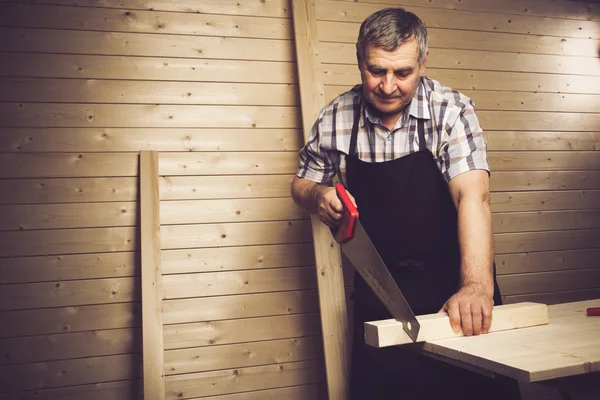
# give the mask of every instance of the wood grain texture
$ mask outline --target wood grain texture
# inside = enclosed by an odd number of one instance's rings
[[[501,287],[502,294],[506,296],[517,295],[529,293],[537,293],[552,292],[564,290],[571,290],[594,289],[600,287],[600,268],[596,267],[589,269],[580,268],[572,270],[526,273],[498,276],[498,283]]]
[[[600,248],[593,249],[585,249],[561,251],[554,251],[523,253],[507,254],[503,254],[496,257],[496,263],[498,276],[535,272],[560,271],[598,268],[598,264],[597,260],[600,255]]]
[[[518,303],[507,305],[495,306],[492,312],[492,322],[489,332],[490,333],[542,325],[548,324],[548,312],[546,304],[534,303]],[[378,348],[413,343],[411,339],[402,328],[402,324],[394,319],[365,322],[365,342],[369,345]],[[416,342],[436,341],[464,336],[463,330],[453,331],[447,314],[430,314],[417,317],[420,327],[419,333]]]
[[[144,400],[164,400],[165,396],[163,336],[162,304],[163,290],[161,263],[159,184],[159,160],[158,152],[152,151],[141,151],[140,156],[140,208],[141,220],[140,224],[141,238],[141,287],[142,309],[143,347],[143,366]]]
[[[107,382],[50,389],[40,389],[32,391],[21,392],[17,395],[19,400],[79,400],[84,397],[87,400],[103,400],[107,399],[116,400],[143,400],[142,383],[140,378],[133,380],[124,380],[112,382]],[[15,394],[0,394],[0,400],[15,400]]]
[[[584,210],[589,209],[595,209],[600,202],[600,191],[596,190],[554,190],[550,191],[510,192],[500,192],[491,194],[492,212],[530,211],[580,209]]]

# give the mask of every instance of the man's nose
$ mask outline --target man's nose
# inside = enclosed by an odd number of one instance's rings
[[[396,88],[395,82],[393,74],[385,74],[383,78],[380,86],[382,91],[385,95],[389,95],[393,94]]]

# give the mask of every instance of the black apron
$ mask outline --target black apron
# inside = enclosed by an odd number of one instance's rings
[[[391,161],[371,163],[358,160],[356,144],[361,111],[359,106],[355,113],[349,154],[346,158],[346,179],[348,191],[356,198],[361,222],[416,315],[437,313],[444,304],[459,288],[460,257],[457,228],[457,212],[451,197],[448,186],[438,168],[431,152],[426,147],[424,119],[418,119],[419,151]],[[411,349],[416,344],[378,349],[364,343],[364,322],[392,318],[389,313],[358,273],[355,273],[354,306],[354,335],[352,351],[351,398],[355,400],[404,399],[467,399],[496,398],[504,400],[519,398],[517,381],[505,381],[489,378],[424,356]],[[501,304],[500,292],[495,282],[494,304]]]

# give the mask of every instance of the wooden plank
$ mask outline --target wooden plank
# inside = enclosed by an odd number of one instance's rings
[[[316,215],[311,215],[312,227],[322,325],[328,394],[330,399],[347,399],[349,395],[350,358],[348,326],[341,268],[341,253],[338,245],[333,239],[327,226],[321,223]],[[302,109],[302,121],[305,143],[308,139],[310,130],[321,108],[325,105],[321,61],[323,47],[319,48],[317,29],[315,0],[293,0],[292,5],[294,24],[295,46],[297,55]]]
[[[275,197],[281,197],[288,196],[290,192],[290,183],[294,175],[291,174],[283,175],[256,175],[234,176],[171,176],[162,178],[160,183],[161,191],[161,200],[198,199],[219,199],[242,198]]]
[[[207,272],[192,274],[183,274],[167,275],[163,277],[163,299],[170,299],[196,297],[258,293],[265,293],[275,291],[281,291],[313,289],[317,287],[316,271],[314,266],[306,267],[292,267],[237,271]],[[343,277],[345,284],[352,284],[353,268],[349,267],[343,267]]]
[[[110,103],[133,104],[176,104],[199,105],[242,105],[265,106],[297,106],[299,102],[296,85],[284,84],[276,84],[189,82],[133,81],[77,79],[15,78],[2,78],[0,82],[0,102],[42,102],[65,103]],[[262,93],[258,97],[255,93]]]
[[[78,332],[94,330],[128,328],[141,326],[141,306],[139,302],[119,303],[96,305],[80,305],[69,307],[36,309],[30,310],[8,311],[0,313],[0,337],[4,338],[72,332]]]
[[[0,179],[0,204],[39,204],[93,202],[113,201],[118,202],[135,201],[137,197],[137,177],[97,178],[76,178],[22,179]]]
[[[140,369],[141,363],[141,354],[125,354],[119,355],[87,358],[58,361],[0,366],[0,375],[4,377],[4,382],[0,389],[2,393],[23,391],[104,382],[119,380],[129,380],[141,377]],[[35,377],[35,379],[21,379],[25,376]]]
[[[171,375],[219,370],[224,369],[267,365],[274,362],[278,364],[283,363],[303,361],[322,358],[322,339],[317,336],[314,337],[305,337],[219,346],[165,351],[165,370],[167,375]]]
[[[0,257],[31,256],[94,253],[132,251],[139,248],[136,238],[136,227],[120,227],[118,228],[94,228],[59,230],[27,231],[0,232]],[[31,246],[30,243],[36,243],[36,246]]]
[[[292,35],[291,20],[279,18],[254,16],[235,16],[193,13],[180,13],[149,11],[141,10],[133,11],[129,10],[88,8],[80,7],[60,7],[37,4],[33,5],[29,4],[0,3],[0,26],[7,27],[86,30],[95,31],[146,33],[181,35],[194,35],[209,36],[284,39],[291,39]]]
[[[520,191],[543,190],[589,190],[600,189],[600,172],[596,171],[530,171],[522,172],[506,171],[502,172],[493,172],[491,176],[490,185],[492,191]]]
[[[165,396],[162,306],[162,294],[163,286],[161,274],[161,260],[159,192],[159,183],[158,174],[159,166],[158,153],[154,151],[141,151],[140,156],[140,204],[141,222],[140,226],[141,234],[141,284],[142,308],[144,400],[163,400]]]
[[[58,229],[127,226],[135,226],[138,222],[136,203],[131,202],[121,203],[104,203],[66,204],[46,205],[16,205],[0,206],[0,213],[3,217],[0,221],[0,230],[4,231],[13,230]]]
[[[571,290],[590,289],[598,288],[600,285],[600,269],[597,265],[595,269],[582,269],[563,271],[540,272],[499,276],[498,281],[503,295],[508,296],[522,294],[541,292],[550,292]]]
[[[600,337],[596,334],[600,328],[600,319],[586,317],[585,312],[586,307],[600,306],[600,300],[548,306],[549,324],[528,329],[521,329],[490,335],[483,335],[473,338],[458,338],[424,343],[423,349],[429,352],[472,364],[480,368],[528,382],[534,382],[563,377],[584,374],[597,371],[600,358]]]
[[[591,300],[600,298],[600,288],[596,288],[592,289],[577,290],[565,291],[560,291],[541,293],[532,293],[510,296],[503,296],[503,298],[506,303],[510,303],[526,301],[532,301],[543,302],[547,304],[561,304],[569,302]]]
[[[468,26],[470,30],[556,36],[587,38],[599,38],[600,34],[594,21],[586,21],[566,19],[554,19],[531,16],[521,14],[517,15],[497,15],[487,12],[479,12],[462,10],[426,8],[409,6],[405,8],[417,14],[429,28],[456,29],[461,30]],[[322,1],[317,8],[317,19],[327,21],[354,22],[360,23],[369,15],[385,6],[378,4],[368,4],[360,2],[355,3],[334,1]]]
[[[295,338],[320,335],[320,322],[318,313],[310,313],[308,314],[274,315],[259,317],[170,325],[164,326],[165,350],[186,349],[209,346],[214,347],[220,347],[226,345]]]
[[[495,254],[514,253],[541,251],[566,250],[571,250],[600,247],[600,229],[594,229],[592,230],[575,230],[559,231],[537,232],[511,233],[500,233],[494,235],[495,243]]]
[[[521,192],[514,192],[492,193],[491,198],[492,209],[493,213],[500,212],[529,211],[541,211],[577,209],[595,209],[600,202],[600,191],[594,190],[566,191]]]
[[[308,385],[294,386],[285,388],[281,388],[261,390],[223,395],[206,397],[202,397],[202,400],[254,400],[275,399],[298,400],[314,399],[315,400],[327,400],[327,391],[324,384],[310,384]],[[199,400],[199,398],[195,398],[194,400]]]
[[[446,85],[458,90],[485,90],[531,92],[537,92],[596,94],[600,91],[600,76],[587,76],[552,74],[542,74],[523,72],[491,71],[470,69],[457,65],[452,69],[437,68],[427,65],[426,75],[441,82]],[[340,85],[346,87],[360,83],[360,74],[356,65],[328,64],[323,66],[324,82],[327,86],[332,85]],[[341,93],[344,89],[336,90]]]
[[[247,246],[223,248],[218,247],[214,248],[171,250],[165,250],[161,252],[161,262],[163,274],[174,274],[203,272],[226,271],[269,268],[296,267],[314,265],[314,256],[311,243],[253,246]],[[0,266],[2,261],[0,258]]]
[[[575,126],[577,131],[588,131],[593,132],[597,131],[600,123],[600,114],[582,113],[561,113],[539,112],[499,111],[479,111],[477,114],[482,126],[489,130],[526,130],[545,131],[560,130],[566,126]]]
[[[595,58],[587,57],[567,57],[554,55],[505,53],[487,51],[438,48],[431,51],[428,60],[427,67],[434,68],[484,70],[510,72],[551,73],[567,75],[576,74],[598,76],[600,72]],[[346,64],[356,66],[356,51],[354,45],[322,42],[320,45],[322,53],[322,63],[327,64]]]
[[[9,258],[0,258],[0,284],[8,284],[42,282],[70,280],[83,280],[107,278],[133,277],[140,275],[139,252],[112,252],[110,253],[84,254],[72,254],[53,256],[23,257]]]
[[[90,400],[104,400],[108,399],[115,400],[143,400],[142,384],[141,380],[123,380],[114,382],[105,382],[93,384],[81,385],[51,389],[40,389],[32,391],[22,392],[17,394],[13,393],[4,395],[0,394],[0,400],[79,400],[83,399]]]
[[[573,1],[557,0],[505,0],[500,4],[493,0],[440,0],[435,2],[434,7],[449,10],[479,11],[497,14],[510,14],[540,16],[571,19],[596,20],[600,19],[600,6],[592,3],[574,3]],[[371,3],[397,5],[397,2],[392,0],[360,0],[361,3]],[[419,0],[403,0],[402,4],[416,6],[421,6],[424,4]]]
[[[324,372],[321,360],[308,361],[241,368],[171,376],[166,378],[166,400],[187,399],[199,396],[221,395],[246,391],[319,383],[324,380]]]
[[[165,152],[176,151],[296,151],[303,147],[299,130],[295,129],[213,129],[191,128],[160,129],[154,128],[2,128],[0,147],[0,151],[5,152],[127,152],[145,150],[153,150]]]
[[[494,31],[490,32],[469,30],[451,30],[444,28],[428,27],[428,46],[433,52],[439,48],[492,51],[514,53],[545,54],[567,56],[597,57],[597,49],[600,44],[600,40],[585,38],[566,38],[558,36],[546,36],[523,34],[505,33]],[[355,44],[359,33],[360,23],[352,23],[332,21],[318,21],[319,40],[325,42],[346,43]]]
[[[295,243],[301,243],[310,241],[310,225],[307,221],[302,220],[298,221],[281,221],[248,223],[185,225],[171,225],[163,227],[161,231],[161,243],[163,249],[174,249],[229,246]],[[0,231],[0,239],[3,235]]]
[[[7,365],[60,360],[75,358],[93,357],[141,352],[141,329],[126,329],[98,330],[84,332],[10,338],[0,340],[0,346],[3,356],[0,360],[0,365]]]
[[[581,229],[591,229],[600,228],[600,210],[578,210],[576,211],[564,210],[558,211],[545,211],[529,212],[507,213],[493,213],[493,227],[495,233],[526,232]]]
[[[498,151],[502,150],[523,151],[533,150],[540,151],[595,151],[600,149],[600,132],[525,132],[503,131],[483,132],[488,144],[488,149]]]
[[[15,284],[4,286],[0,294],[0,310],[19,310],[52,307],[59,307],[97,304],[118,303],[135,301],[141,298],[139,283],[137,278],[109,278],[88,280]]]
[[[302,291],[292,291],[239,295],[167,300],[163,302],[164,311],[163,318],[165,324],[165,340],[167,349],[170,343],[183,342],[185,347],[190,343],[194,346],[203,344],[192,344],[196,343],[203,343],[203,339],[197,334],[196,329],[200,330],[215,324],[215,321],[248,318],[282,316],[318,312],[317,290],[304,290]],[[201,322],[196,326],[180,324],[199,321],[211,321],[209,322]],[[239,331],[223,330],[229,335],[241,334]],[[186,337],[180,330],[185,327],[191,333]]]
[[[104,0],[100,3],[96,0],[77,0],[77,7],[107,8],[166,11],[186,13],[215,14],[240,15],[261,16],[283,18],[291,18],[291,14],[286,0],[271,0],[263,2],[257,2],[243,3],[236,0],[204,0],[201,4],[194,0],[180,0],[176,3],[162,0],[129,0],[126,4],[119,0]],[[74,5],[71,0],[37,0],[35,4],[46,4],[68,6]],[[29,3],[29,0],[15,0],[16,2]],[[1,0],[0,2],[8,2],[13,0]]]
[[[35,77],[58,78],[137,80],[226,82],[235,77],[235,82],[258,83],[273,83],[290,84],[297,83],[297,75],[294,63],[252,60],[220,60],[181,58],[116,56],[110,55],[68,54],[10,53],[11,63],[0,64],[0,75],[6,77]]]
[[[184,105],[150,105],[82,104],[29,103],[0,103],[0,118],[3,127],[114,127],[137,128],[143,127],[154,128],[160,127],[171,128],[296,128],[298,124],[297,107],[251,106],[206,106]]]
[[[289,62],[295,60],[294,50],[290,40],[279,40],[182,35],[162,35],[139,33],[99,32],[75,30],[60,30],[13,28],[0,28],[0,33],[5,39],[0,44],[0,51],[9,52],[39,52],[65,54],[81,54],[104,55],[167,57],[180,57],[206,59],[223,59],[267,61],[282,61]]]
[[[591,169],[596,170],[600,169],[600,152],[596,151],[578,151],[574,152],[568,151],[563,151],[559,152],[555,151],[523,151],[513,152],[492,150],[487,153],[491,170],[496,171],[519,170],[517,171],[530,170],[582,170]]]
[[[516,304],[495,306],[492,313],[492,324],[488,333],[490,333],[548,324],[548,313],[546,304],[534,303],[520,303]],[[387,319],[378,321],[365,322],[365,342],[369,345],[378,348],[413,343],[412,339],[408,336],[402,328],[402,324],[394,319]],[[420,342],[440,340],[464,336],[463,330],[453,331],[447,314],[430,314],[416,317],[421,327],[416,341]]]
[[[559,251],[537,252],[509,254],[503,254],[496,256],[496,263],[498,276],[524,273],[569,270],[598,268],[598,258],[600,255],[600,248],[594,249],[568,250]]]

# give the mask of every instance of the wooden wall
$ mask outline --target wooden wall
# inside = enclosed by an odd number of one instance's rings
[[[287,0],[240,1],[96,0],[0,0],[0,349],[0,399],[121,400],[140,398],[141,348],[138,183],[138,150],[160,150],[160,186],[163,259],[165,368],[167,399],[315,399],[323,397],[324,377],[309,220],[289,198],[289,183],[296,167],[296,153],[302,142],[291,11]],[[600,125],[599,6],[592,3],[535,0],[411,1],[401,2],[427,21],[431,38],[429,75],[474,97],[490,146],[494,218],[499,270],[507,301],[534,300],[552,302],[599,297],[600,201]],[[320,0],[317,8],[328,99],[358,81],[353,45],[360,20],[383,4]]]

